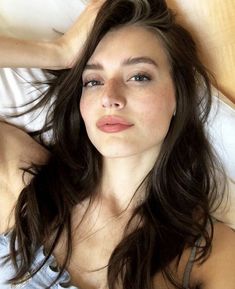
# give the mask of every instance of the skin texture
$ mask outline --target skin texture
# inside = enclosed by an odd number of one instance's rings
[[[100,43],[88,63],[88,66],[93,65],[97,67],[88,67],[83,74],[83,81],[84,85],[82,97],[80,105],[82,115],[90,139],[104,157],[109,158],[126,157],[151,152],[155,159],[162,142],[166,135],[176,105],[175,101],[173,84],[169,72],[169,65],[165,54],[158,39],[150,32],[143,28],[137,27],[127,27],[108,33]],[[121,116],[134,126],[122,132],[110,134],[100,131],[96,125],[97,121],[102,117],[109,115]],[[138,63],[123,64],[127,60],[146,57],[151,58],[156,64],[147,63],[143,60]],[[125,43],[125,50],[122,50],[123,43],[122,42],[123,37],[128,39]],[[143,47],[142,43],[146,43]]]
[[[82,116],[85,123],[88,135],[92,143],[103,156],[104,168],[101,190],[103,196],[121,210],[125,209],[127,202],[131,199],[136,188],[153,166],[162,143],[167,133],[176,105],[173,85],[169,71],[169,66],[166,56],[158,39],[150,32],[143,28],[131,26],[108,33],[100,43],[88,63],[88,67],[83,74],[83,80],[84,86],[80,106]],[[97,128],[97,120],[108,115],[120,116],[133,125],[126,130],[116,133],[104,133]],[[124,65],[126,60],[147,57],[153,60],[158,66],[141,61],[139,63]],[[128,178],[135,172],[136,179],[131,185]],[[125,50],[122,49],[122,38],[129,39],[125,43]],[[125,189],[125,195],[121,192]],[[143,47],[142,43],[147,43]]]

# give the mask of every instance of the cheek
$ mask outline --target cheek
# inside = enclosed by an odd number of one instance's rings
[[[166,121],[170,121],[176,108],[176,100],[175,95],[174,88],[172,84],[170,84],[166,86],[161,90],[160,98],[156,100],[156,106],[158,107],[161,117],[165,119]]]
[[[89,105],[88,101],[83,98],[81,98],[80,103],[80,112],[83,120],[85,124],[86,124],[89,117]]]
[[[175,91],[172,81],[169,81],[168,84],[163,87],[161,93],[161,104],[162,108],[165,112],[167,115],[171,117],[176,108],[176,104]]]
[[[146,129],[154,135],[157,134],[160,138],[160,136],[164,137],[168,131],[170,124],[176,105],[175,97],[173,89],[167,87],[162,89],[156,93],[151,93],[145,102],[141,103],[139,108],[140,112],[140,122],[145,125]]]
[[[96,119],[96,106],[93,101],[86,97],[87,98],[81,98],[80,103],[80,110],[81,116],[85,125],[85,126],[88,136],[91,136],[94,132],[94,127]]]
[[[83,100],[81,98],[80,103],[80,112],[83,119],[84,121],[84,119],[85,105]]]
[[[176,107],[176,102],[174,93],[171,88],[166,88],[160,91],[151,93],[145,102],[141,103],[140,108],[140,110],[142,106],[142,111],[145,118],[147,120],[151,122],[163,120],[167,121],[167,120],[171,119]]]

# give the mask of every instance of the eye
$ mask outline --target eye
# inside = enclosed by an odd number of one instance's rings
[[[148,75],[139,73],[140,74],[137,74],[130,78],[129,80],[134,81],[141,82],[150,81],[151,79],[152,78]]]
[[[102,85],[104,84],[102,82],[98,80],[92,79],[93,80],[84,81],[83,86],[84,87],[92,87]]]

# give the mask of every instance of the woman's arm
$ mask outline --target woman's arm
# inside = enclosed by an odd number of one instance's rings
[[[49,157],[49,152],[44,147],[39,144],[26,133],[20,129],[16,127],[6,123],[0,118],[0,201],[0,235],[10,230],[14,224],[14,216],[13,212],[15,205],[20,193],[27,183],[31,180],[32,176],[31,174],[23,172],[22,167],[29,167],[32,163],[40,165],[46,163]]]
[[[37,41],[23,40],[0,36],[0,67],[34,67],[52,69],[57,69],[68,68],[72,66],[78,56],[90,30],[93,24],[98,11],[101,6],[104,2],[104,0],[92,0],[87,6],[86,8],[72,27],[72,28],[61,37],[53,41],[44,42],[42,41]]]
[[[38,42],[27,40],[23,40],[1,36],[0,39],[0,67],[35,67],[55,69],[61,68],[65,66],[64,55],[63,49],[65,50],[57,41],[47,42]]]

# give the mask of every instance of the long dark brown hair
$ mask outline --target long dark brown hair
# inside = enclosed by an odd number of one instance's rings
[[[110,289],[118,288],[131,289],[153,289],[153,276],[160,271],[178,288],[183,288],[170,269],[170,262],[175,259],[179,261],[185,248],[194,246],[196,240],[201,237],[204,241],[198,252],[197,260],[203,262],[210,253],[213,230],[211,215],[214,202],[218,199],[218,190],[216,180],[217,165],[203,128],[211,106],[211,93],[209,76],[199,59],[194,41],[188,32],[176,23],[174,15],[163,0],[106,0],[98,14],[93,28],[76,65],[72,69],[55,72],[50,78],[48,91],[42,96],[35,108],[42,107],[53,102],[49,109],[45,126],[40,133],[52,128],[52,144],[49,148],[51,153],[47,164],[40,166],[34,165],[29,170],[34,176],[29,184],[24,188],[19,197],[15,210],[15,218],[16,222],[11,235],[11,250],[10,257],[16,269],[16,276],[9,282],[18,283],[30,269],[36,250],[51,236],[51,232],[55,233],[46,257],[45,263],[51,255],[63,231],[67,234],[67,251],[60,273],[66,268],[73,250],[71,226],[71,212],[74,206],[81,202],[95,197],[95,193],[101,179],[102,165],[102,157],[89,140],[80,112],[79,105],[82,89],[82,74],[85,66],[100,41],[109,30],[128,25],[138,25],[154,32],[163,45],[169,60],[177,104],[176,114],[173,118],[155,165],[145,179],[146,189],[146,199],[134,211],[126,227],[124,237],[112,253],[108,266],[108,285]],[[129,228],[136,216],[141,220],[140,225],[131,230]],[[212,230],[206,229],[210,223]],[[19,255],[21,261],[17,262]]]

